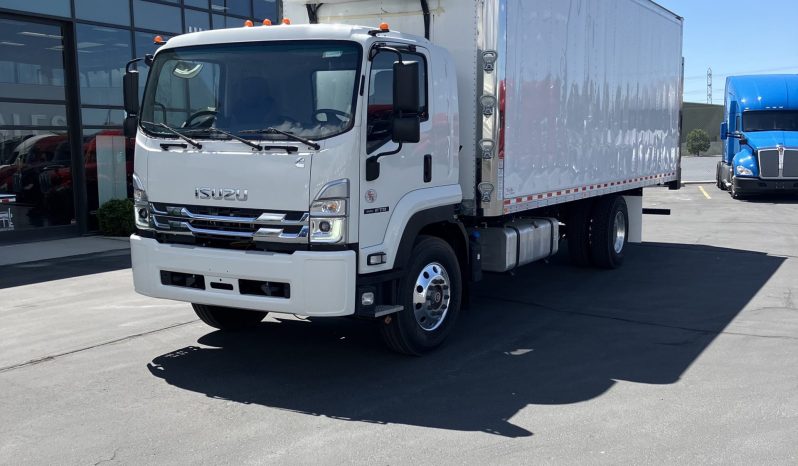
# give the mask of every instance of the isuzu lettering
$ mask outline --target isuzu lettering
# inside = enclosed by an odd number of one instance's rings
[[[225,331],[256,325],[268,312],[317,318],[347,316],[374,320],[391,349],[417,355],[439,346],[454,327],[470,285],[485,272],[503,273],[556,254],[562,242],[576,264],[615,269],[623,261],[627,243],[641,241],[643,187],[680,184],[679,143],[683,72],[681,18],[648,0],[382,0],[306,2],[285,0],[281,25],[248,23],[240,28],[192,33],[171,38],[145,61],[148,75],[142,102],[138,98],[139,63],[130,62],[125,78],[127,134],[136,134],[134,193],[137,233],[131,237],[135,289],[145,295],[191,303],[202,321]]]

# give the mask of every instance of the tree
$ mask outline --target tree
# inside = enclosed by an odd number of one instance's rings
[[[701,152],[707,152],[710,148],[710,141],[708,133],[702,129],[694,129],[688,134],[687,141],[687,149],[689,154],[699,156]]]

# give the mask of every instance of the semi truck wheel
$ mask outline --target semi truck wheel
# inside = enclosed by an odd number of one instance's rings
[[[399,304],[403,305],[403,311],[386,317],[379,323],[381,334],[388,347],[397,352],[416,356],[421,355],[441,345],[451,331],[460,312],[462,283],[460,268],[455,252],[447,242],[435,237],[421,236],[412,250],[410,263],[399,285]]]
[[[628,227],[629,223],[627,206],[623,197],[614,195],[599,198],[592,211],[591,238],[591,256],[593,264],[600,268],[611,269],[617,268],[622,264],[628,239]]]
[[[566,221],[566,238],[568,246],[569,259],[573,265],[580,267],[587,267],[591,265],[590,248],[590,214],[592,203],[588,201],[581,201],[572,205],[568,213]]]
[[[196,304],[192,304],[194,311],[201,320],[208,325],[215,328],[226,331],[240,330],[252,327],[258,324],[266,317],[267,313],[263,312],[238,309],[215,306]]]

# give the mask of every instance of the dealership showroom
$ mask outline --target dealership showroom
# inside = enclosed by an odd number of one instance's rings
[[[132,191],[133,141],[124,137],[121,127],[123,118],[122,78],[127,61],[156,51],[155,36],[168,38],[181,33],[241,26],[247,19],[276,21],[280,17],[276,0],[0,0],[0,245],[27,241],[84,235],[97,230],[97,208],[110,200],[130,197]]]

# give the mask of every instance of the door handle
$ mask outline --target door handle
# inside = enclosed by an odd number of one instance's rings
[[[432,176],[432,154],[428,154],[424,156],[424,172],[423,176],[424,178],[424,182],[427,183],[431,182]]]

